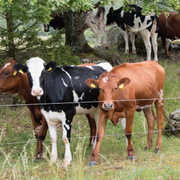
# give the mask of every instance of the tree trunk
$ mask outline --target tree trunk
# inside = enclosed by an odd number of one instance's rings
[[[83,12],[68,12],[64,13],[65,26],[66,38],[66,45],[69,45],[71,47],[72,51],[76,53],[79,52],[85,52],[85,46],[88,46],[85,38],[84,33],[82,29],[84,28],[85,24],[85,13]]]
[[[9,57],[12,57],[15,61],[15,46],[13,36],[14,23],[13,22],[12,14],[8,12],[6,15],[7,29],[7,44],[8,52],[7,50]]]

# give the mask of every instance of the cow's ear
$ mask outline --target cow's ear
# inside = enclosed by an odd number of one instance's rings
[[[120,89],[124,89],[125,87],[126,86],[132,81],[128,78],[123,78],[119,80],[117,84]]]
[[[22,74],[27,72],[27,67],[21,64],[15,64],[13,67],[17,72]]]
[[[45,66],[45,70],[49,72],[51,72],[56,68],[57,64],[56,62],[52,61],[50,62],[46,65]]]
[[[98,84],[97,80],[91,79],[87,79],[85,82],[87,86],[88,86],[92,89],[94,89],[98,88]]]
[[[113,13],[113,7],[111,7],[109,11],[109,13]]]

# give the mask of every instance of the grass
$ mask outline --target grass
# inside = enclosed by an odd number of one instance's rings
[[[62,131],[61,125],[58,128],[58,161],[51,166],[49,161],[51,149],[51,142],[48,132],[44,146],[44,159],[35,164],[34,160],[36,149],[36,139],[35,139],[29,113],[26,107],[6,107],[0,106],[0,179],[71,179],[75,179],[79,180],[83,179],[92,180],[96,179],[121,180],[131,179],[138,180],[161,180],[163,179],[172,180],[180,178],[180,172],[179,153],[180,139],[174,136],[167,137],[162,135],[162,151],[155,155],[154,150],[157,137],[157,131],[154,132],[153,146],[150,150],[143,151],[147,141],[147,124],[142,112],[136,112],[133,127],[133,135],[132,139],[135,153],[135,161],[128,160],[124,133],[120,124],[115,126],[109,121],[108,121],[104,137],[102,142],[97,166],[91,167],[86,166],[90,162],[91,152],[91,147],[88,147],[89,139],[89,126],[85,116],[75,116],[72,127],[72,131],[71,150],[73,158],[71,166],[64,168],[61,167],[64,155],[64,144],[61,137]],[[175,98],[179,97],[180,88],[179,84],[180,78],[179,74],[180,64],[179,62],[170,62],[165,60],[158,62],[164,67],[166,72],[165,93],[165,98],[175,97]],[[180,103],[179,99],[166,99],[164,103],[165,110],[167,115],[176,110],[180,107]],[[168,123],[165,119],[164,126]]]

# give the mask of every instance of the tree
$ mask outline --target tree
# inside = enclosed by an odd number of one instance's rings
[[[34,45],[33,38],[38,36],[38,26],[40,22],[48,22],[51,11],[50,7],[51,7],[49,3],[45,1],[35,0],[1,0],[0,3],[0,17],[4,19],[6,22],[6,26],[0,26],[0,37],[1,39],[0,46],[5,48],[4,49],[0,51],[4,51],[8,53],[9,57],[16,59],[16,52],[21,51],[19,50],[24,50],[33,45]]]
[[[82,29],[84,25],[85,19],[85,12],[93,8],[92,0],[49,0],[45,1],[41,0],[0,0],[0,16],[6,19],[7,27],[0,27],[0,36],[2,40],[0,45],[6,47],[10,56],[15,58],[15,52],[21,49],[28,47],[32,45],[31,41],[32,37],[37,36],[37,26],[39,22],[46,24],[50,19],[50,15],[52,11],[56,11],[57,13],[64,12],[65,17],[66,39],[66,44],[69,45],[74,52],[84,52],[92,50],[88,45],[85,39]],[[179,0],[121,0],[123,4],[142,4],[144,14],[153,13],[159,14],[159,5],[163,4],[165,8],[164,11],[170,8],[180,12],[180,4]],[[100,4],[104,6],[113,4],[116,0],[102,0]],[[129,8],[126,5],[125,9]]]

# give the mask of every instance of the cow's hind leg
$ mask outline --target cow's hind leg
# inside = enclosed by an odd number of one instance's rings
[[[100,24],[98,27],[101,32],[103,36],[103,44],[105,49],[108,49],[107,40],[107,33],[105,28],[104,25]],[[101,45],[102,47],[102,44]]]
[[[157,153],[161,151],[162,142],[161,141],[162,130],[163,126],[164,118],[163,105],[163,101],[164,103],[163,99],[160,98],[160,100],[157,100],[155,103],[157,114],[157,119],[158,133],[158,137],[156,143],[155,153]]]
[[[150,36],[150,32],[147,30],[142,30],[144,31],[140,31],[142,32],[140,33],[142,37],[146,48],[147,56],[147,60],[151,60],[151,49]]]
[[[125,43],[125,50],[124,54],[129,54],[129,48],[128,35],[127,31],[123,31]]]
[[[90,137],[89,146],[92,146],[93,144],[94,141],[95,143],[96,130],[96,126],[95,121],[92,114],[86,114],[86,116],[88,119],[88,120],[90,127]]]
[[[132,54],[136,54],[135,40],[135,34],[133,33],[131,33],[131,37],[130,38],[132,45]]]
[[[154,52],[154,60],[157,61],[158,61],[157,52],[158,50],[157,37],[158,34],[154,32],[152,32],[151,35],[152,44]]]
[[[147,146],[146,144],[145,150],[146,149],[151,148],[153,140],[153,135],[155,123],[155,118],[154,113],[152,107],[144,110],[143,109],[146,119],[147,119],[148,129]]]
[[[64,167],[66,167],[68,164],[69,166],[72,159],[72,157],[70,147],[71,130],[71,126],[72,120],[73,117],[67,116],[67,115],[66,113],[66,118],[68,118],[64,121],[62,121],[63,135],[62,134],[63,141],[65,145],[65,156],[64,161],[62,165]]]

